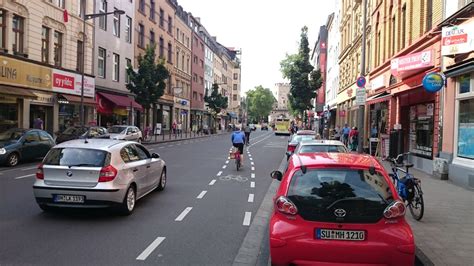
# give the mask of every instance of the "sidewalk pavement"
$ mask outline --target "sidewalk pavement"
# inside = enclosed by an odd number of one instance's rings
[[[146,145],[149,144],[154,144],[179,141],[189,139],[202,138],[216,136],[228,133],[227,131],[221,130],[223,131],[219,131],[215,134],[206,134],[200,133],[200,134],[193,132],[184,132],[181,134],[168,134],[152,136],[151,140],[149,141],[142,141],[142,143]]]
[[[421,184],[425,206],[424,215],[421,221],[414,220],[408,210],[406,216],[408,222],[411,226],[415,237],[415,241],[417,248],[417,255],[424,265],[474,265],[474,191],[463,188],[455,185],[448,180],[440,180],[420,171],[414,170],[411,167],[410,172],[416,177],[421,179]],[[388,163],[382,162],[389,173],[391,168]]]

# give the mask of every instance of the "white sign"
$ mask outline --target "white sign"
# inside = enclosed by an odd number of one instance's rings
[[[385,85],[384,75],[383,74],[375,78],[370,80],[370,84],[371,90],[376,90],[376,89],[384,87]]]
[[[471,23],[449,27],[443,27],[442,30],[441,53],[444,57],[444,55],[460,54],[470,52],[474,50],[474,22]]]
[[[81,91],[82,79],[81,75],[79,74],[53,69],[52,76],[53,74],[52,90],[55,92],[77,95],[81,95]],[[95,91],[95,79],[91,77],[84,76],[84,97],[94,97]]]
[[[156,123],[155,129],[155,133],[156,135],[160,135],[161,133],[162,128],[162,124],[160,123]]]
[[[360,88],[356,89],[356,92],[355,105],[365,105],[366,101],[366,89],[364,88]]]

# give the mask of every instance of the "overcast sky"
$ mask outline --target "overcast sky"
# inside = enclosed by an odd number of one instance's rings
[[[191,12],[193,16],[201,18],[201,22],[211,35],[216,36],[218,42],[228,47],[242,48],[242,91],[245,92],[259,85],[272,89],[275,83],[284,81],[281,74],[279,62],[285,57],[285,53],[297,53],[301,29],[305,24],[309,29],[309,42],[312,51],[318,34],[320,26],[326,23],[328,15],[334,11],[334,4],[336,0],[201,0],[178,0],[178,2],[187,12]]]

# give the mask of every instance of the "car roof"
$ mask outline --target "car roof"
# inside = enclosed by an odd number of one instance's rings
[[[299,167],[303,166],[310,167],[342,167],[365,168],[374,167],[377,169],[383,169],[380,163],[373,157],[369,155],[364,154],[352,153],[336,153],[321,152],[317,153],[310,153],[296,154],[292,155],[292,162],[295,167]]]
[[[333,140],[304,140],[300,142],[301,147],[302,146],[307,145],[327,145],[340,146],[344,146],[344,145],[341,141]]]
[[[316,132],[311,130],[300,130],[296,132],[296,135],[312,135],[316,134]]]
[[[87,139],[87,144],[85,139],[78,139],[76,140],[72,140],[61,143],[55,146],[55,148],[85,148],[92,149],[105,150],[109,151],[112,148],[120,148],[128,144],[136,143],[137,142],[119,140],[107,139]]]

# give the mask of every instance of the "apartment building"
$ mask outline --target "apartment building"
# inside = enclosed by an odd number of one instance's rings
[[[205,77],[205,61],[207,61],[206,54],[206,46],[201,36],[200,31],[201,26],[199,18],[196,18],[189,14],[189,24],[192,30],[192,57],[193,57],[191,65],[192,77],[191,88],[192,92],[191,99],[191,127],[193,131],[201,131],[204,127],[204,122],[207,128],[208,126],[205,117],[206,112],[204,99],[205,93],[204,89]]]
[[[336,99],[339,88],[339,67],[338,60],[340,49],[340,43],[341,35],[339,30],[340,20],[340,1],[334,1],[334,12],[328,18],[327,24],[326,24],[328,32],[327,49],[327,66],[326,77],[325,110],[325,115],[328,122],[327,125],[330,130],[336,127],[336,113],[337,103]]]

